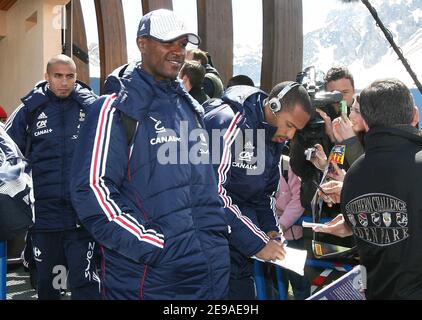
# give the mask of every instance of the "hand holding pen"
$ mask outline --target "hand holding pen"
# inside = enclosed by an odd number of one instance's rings
[[[286,246],[288,242],[287,241],[284,237],[283,232],[271,231],[266,234],[271,238],[269,239],[276,241],[285,246]]]

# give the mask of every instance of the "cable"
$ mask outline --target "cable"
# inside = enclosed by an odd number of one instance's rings
[[[405,68],[412,78],[421,94],[422,94],[422,86],[418,79],[416,75],[410,66],[407,60],[404,56],[401,48],[397,46],[393,38],[393,36],[389,29],[385,27],[383,23],[379,17],[377,12],[375,8],[370,4],[369,0],[360,0],[368,9],[375,20],[377,25],[383,32],[387,40],[390,44],[398,56]]]

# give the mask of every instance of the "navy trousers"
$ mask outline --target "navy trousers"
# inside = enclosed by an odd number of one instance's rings
[[[229,285],[229,300],[256,300],[256,294],[255,283],[253,275],[253,260],[245,256],[233,247],[231,245],[230,247],[231,269]]]
[[[62,290],[67,287],[71,292],[71,296],[72,300],[95,300],[100,299],[100,281],[96,269],[96,244],[86,230],[79,228],[79,229],[57,232],[33,232],[32,239],[34,257],[38,276],[37,283],[38,298],[41,300],[55,300],[60,299]]]

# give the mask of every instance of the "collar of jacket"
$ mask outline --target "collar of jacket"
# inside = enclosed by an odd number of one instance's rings
[[[147,82],[151,84],[154,91],[157,95],[167,95],[174,93],[183,97],[187,99],[191,108],[203,119],[204,114],[204,110],[202,106],[194,99],[192,97],[185,89],[180,79],[170,80],[163,80],[157,81],[153,76],[148,73],[142,68],[142,64],[140,64],[136,69],[142,78]]]
[[[136,70],[139,74],[141,78],[143,78],[145,82],[149,83],[152,87],[154,91],[157,95],[166,95],[172,92],[175,92],[180,94],[182,93],[179,81],[175,80],[177,79],[171,80],[161,80],[157,81],[154,77],[142,68],[142,64],[140,64],[136,69]]]
[[[204,111],[200,104],[189,95],[183,87],[181,81],[177,80],[168,80],[156,81],[153,76],[141,68],[141,62],[135,62],[121,66],[113,71],[111,75],[106,79],[105,86],[105,90],[106,94],[117,94],[116,100],[112,103],[114,107],[134,119],[139,121],[143,119],[154,99],[160,97],[167,98],[173,94],[185,97],[188,101],[189,106],[202,118]]]
[[[404,143],[408,142],[415,143],[422,146],[422,138],[420,130],[410,125],[399,125],[392,127],[376,127],[369,130],[365,135],[365,151],[367,152],[379,147],[384,147],[393,146]]]
[[[20,100],[29,108],[29,111],[35,110],[41,105],[49,101],[53,101],[66,100],[71,99],[75,101],[82,107],[86,109],[88,105],[89,105],[95,101],[97,97],[92,91],[90,87],[81,81],[77,81],[74,89],[68,98],[64,99],[60,99],[56,97],[52,91],[50,91],[47,81],[41,81],[36,84],[34,89],[32,90],[24,97]]]
[[[264,114],[264,99],[269,96],[263,91],[254,87],[242,85],[239,85],[228,88],[221,99],[233,106],[240,112],[243,114],[243,121],[246,121],[245,128],[252,125],[253,129],[265,129],[266,142],[272,142],[271,140],[278,128],[272,126],[266,122]],[[254,103],[245,103],[252,95],[256,96]],[[242,126],[242,120],[240,124]]]

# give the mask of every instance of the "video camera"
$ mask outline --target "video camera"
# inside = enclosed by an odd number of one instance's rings
[[[325,91],[324,73],[321,71],[317,71],[314,66],[310,66],[297,74],[296,82],[303,84],[302,85],[306,89],[311,100],[312,106],[320,108],[324,111],[332,118],[338,116],[332,104],[339,103],[343,98],[342,92],[337,91],[329,92]],[[325,135],[325,122],[317,112],[314,112],[305,128],[300,131],[305,141],[317,141],[323,139]],[[305,144],[314,146],[310,142]]]

